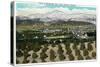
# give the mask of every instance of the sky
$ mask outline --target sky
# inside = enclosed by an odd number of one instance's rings
[[[77,11],[81,12],[85,11],[83,12],[95,12],[96,11],[96,7],[94,6],[84,6],[80,5],[66,4],[60,4],[48,3],[34,2],[16,2],[16,11],[17,13],[15,14],[20,15],[26,15],[38,13],[44,13],[49,12],[55,10],[60,10],[66,12],[73,12]]]

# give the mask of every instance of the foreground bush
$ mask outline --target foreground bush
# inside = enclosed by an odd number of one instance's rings
[[[76,49],[75,52],[75,56],[80,56],[80,50]]]
[[[70,61],[74,60],[75,59],[73,55],[71,53],[68,57]]]
[[[45,59],[48,57],[46,53],[42,52],[40,54],[40,59],[42,59],[42,62],[45,62]]]
[[[84,50],[85,48],[85,44],[82,43],[80,46],[80,50]]]
[[[33,44],[32,48],[33,46],[33,51],[36,52],[38,52],[42,47],[38,44]]]
[[[92,58],[90,56],[86,56],[85,59],[88,60]]]
[[[21,51],[17,51],[16,54],[17,57],[19,57],[23,56],[23,53]]]
[[[72,52],[71,48],[68,48],[66,54],[70,55]]]
[[[25,59],[24,60],[23,62],[24,64],[29,63],[29,60]]]
[[[83,54],[84,56],[88,56],[89,54],[88,50],[84,49],[86,50],[83,50]]]
[[[87,50],[92,51],[93,49],[92,45],[90,44],[92,43],[88,43],[87,48]]]
[[[80,55],[76,58],[79,60],[83,60],[84,58]]]
[[[95,58],[96,58],[96,52],[92,52],[92,57]]]
[[[61,55],[60,53],[59,58],[61,61],[66,59],[65,58],[65,57],[62,53]]]
[[[56,59],[55,53],[51,48],[50,53],[50,60],[53,61],[54,61],[55,57]]]
[[[62,54],[64,52],[61,46],[62,45],[58,45],[58,52],[57,50],[58,54]]]
[[[33,53],[32,56],[33,59],[37,58],[39,56],[35,53]]]
[[[46,52],[48,49],[48,45],[44,45],[44,49],[43,47],[42,52]]]
[[[37,63],[37,61],[35,60],[33,60],[32,63]]]

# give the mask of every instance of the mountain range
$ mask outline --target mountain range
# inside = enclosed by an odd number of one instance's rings
[[[96,24],[96,15],[95,14],[87,13],[78,13],[80,12],[73,13],[69,13],[62,11],[58,10],[54,10],[43,14],[38,13],[34,14],[31,14],[27,16],[16,16],[16,21],[19,23],[23,21],[30,21],[27,23],[32,22],[41,22],[39,21],[44,22],[49,22],[54,23],[60,21],[58,20],[65,21],[70,21],[68,20],[73,21],[79,21],[88,22],[94,24]]]

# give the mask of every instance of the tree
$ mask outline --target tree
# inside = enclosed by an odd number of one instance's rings
[[[70,55],[72,52],[71,48],[68,48],[66,54]]]
[[[24,60],[23,62],[24,64],[29,63],[29,60],[25,59]]]
[[[85,48],[85,44],[82,43],[80,46],[80,50],[84,50]]]
[[[29,55],[27,50],[24,50],[23,56],[24,54],[24,59],[28,59],[26,58],[30,56],[30,53]]]
[[[51,48],[50,53],[50,60],[53,61],[54,61],[55,57],[56,59],[55,53]]]
[[[75,49],[77,49],[77,44],[73,44],[72,48]]]
[[[16,53],[16,56],[19,57],[23,56],[23,54],[19,49]]]
[[[88,43],[87,48],[87,50],[92,51],[93,49],[92,45],[90,44],[92,43]]]
[[[92,57],[95,58],[96,58],[96,52],[92,52]]]
[[[33,60],[32,63],[37,63],[37,61],[35,60]]]
[[[61,46],[62,45],[58,45],[58,54],[62,54],[64,52]]]
[[[73,55],[71,54],[69,55],[68,56],[69,60],[71,61],[75,59]]]
[[[35,53],[33,53],[32,56],[33,59],[37,58],[39,56]]]
[[[75,52],[75,56],[80,56],[80,50],[76,49]]]
[[[63,54],[59,54],[59,58],[61,61],[65,59],[65,56]]]
[[[85,59],[88,60],[92,58],[90,56],[86,56]]]
[[[40,53],[40,58],[41,58],[44,63],[46,61],[44,60],[48,57],[47,54],[46,54],[43,52]]]
[[[76,58],[79,60],[83,60],[84,58],[80,55]]]
[[[45,44],[43,49],[41,50],[44,52],[46,52],[48,49],[48,45]]]
[[[84,49],[86,50],[83,50],[83,54],[84,56],[88,56],[89,53],[88,50]]]
[[[42,47],[41,46],[38,42],[37,40],[37,43],[35,43],[32,45],[33,49],[34,52],[38,52]]]

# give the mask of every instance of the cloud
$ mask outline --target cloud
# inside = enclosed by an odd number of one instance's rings
[[[95,13],[95,6],[90,7],[92,6],[86,6],[72,5],[68,5],[64,4],[66,5],[62,4],[50,4],[52,3],[48,4],[39,3],[27,2],[22,2],[24,3],[20,2],[22,3],[18,2],[20,3],[16,3],[16,14],[19,15],[28,15],[38,13],[46,13],[54,10],[58,10],[69,13],[82,12],[91,12]]]
[[[40,9],[45,8],[66,8],[64,9],[68,8],[69,10],[78,9],[85,9],[92,10],[96,10],[95,6],[85,6],[77,5],[65,4],[61,4],[47,3],[38,3],[34,2],[36,3],[30,2],[20,2],[22,3],[19,2],[17,3],[16,4],[16,9],[19,10],[27,9],[30,8],[28,9],[37,8],[42,8]]]

